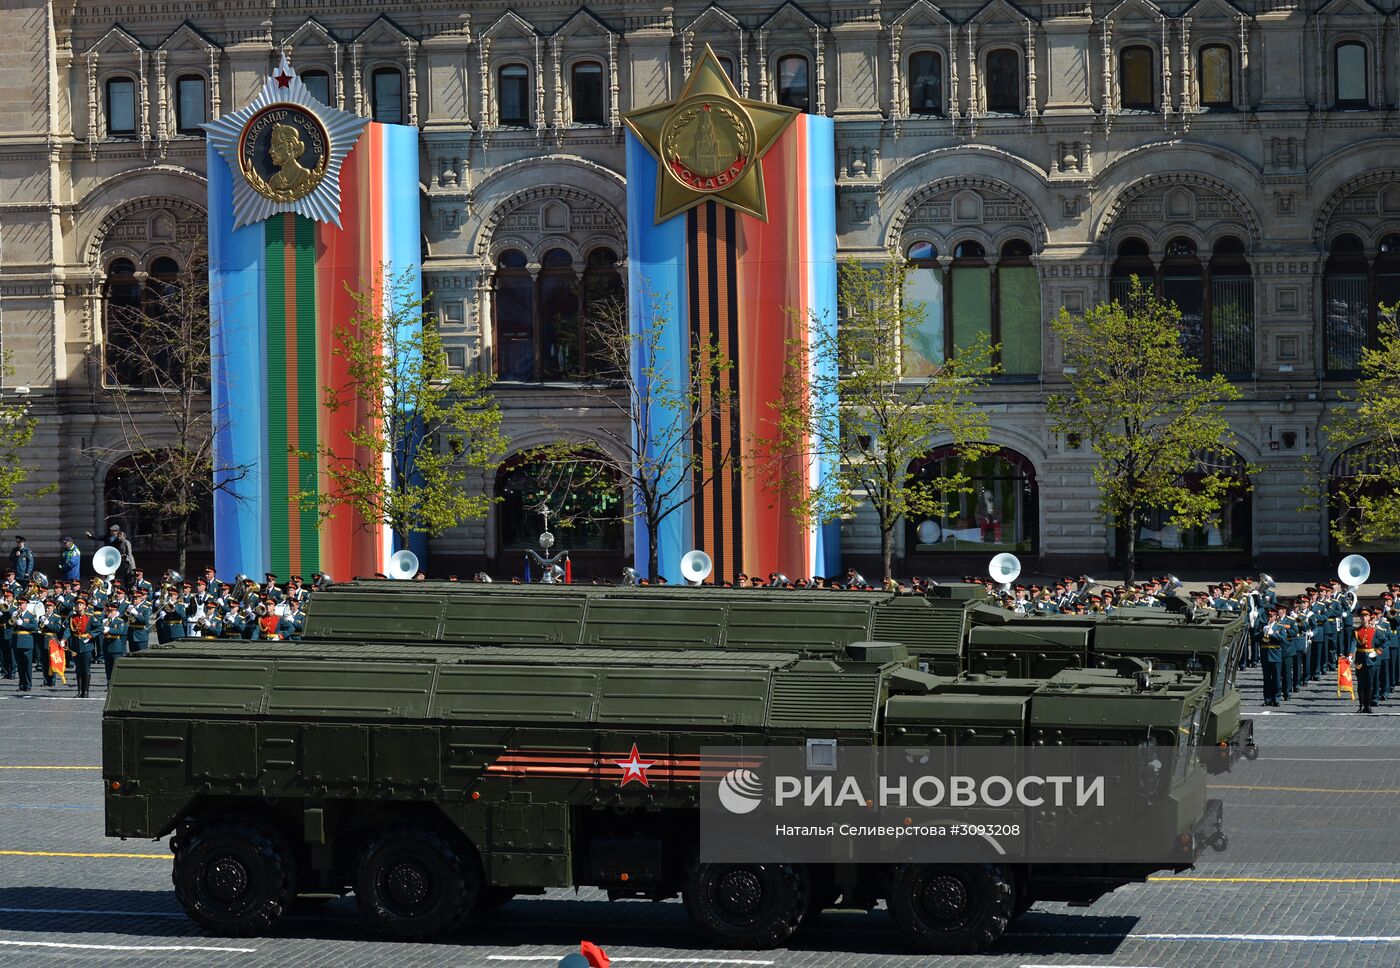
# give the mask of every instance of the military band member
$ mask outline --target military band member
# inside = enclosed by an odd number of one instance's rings
[[[28,608],[28,598],[25,594],[16,600],[16,607],[12,615],[12,623],[14,638],[15,661],[19,672],[18,685],[18,692],[28,692],[32,690],[32,677],[34,666],[34,655],[35,639],[39,632],[39,620]]]
[[[14,646],[13,616],[16,609],[15,592],[7,586],[0,595],[0,679],[15,679],[16,657]]]
[[[79,698],[88,698],[91,682],[91,668],[96,650],[93,616],[88,613],[88,600],[81,596],[76,599],[73,613],[68,619],[68,649],[73,652]]]
[[[219,638],[223,630],[223,624],[217,613],[217,603],[212,600],[206,600],[195,617],[192,630],[195,635],[204,638]]]
[[[106,678],[109,685],[118,659],[126,654],[127,648],[128,625],[121,613],[118,603],[114,600],[106,603],[100,629]]]
[[[36,640],[37,652],[43,652],[42,670],[45,686],[51,688],[55,686],[57,673],[52,664],[49,646],[51,639],[60,645],[60,655],[65,657],[66,666],[66,652],[62,650],[67,631],[65,622],[57,609],[57,602],[53,599],[49,599],[44,602],[44,613],[39,619],[39,634]]]
[[[1263,628],[1261,658],[1263,669],[1263,693],[1265,706],[1278,707],[1286,696],[1283,689],[1283,650],[1288,634],[1283,622],[1284,609],[1277,605],[1269,610],[1267,620]]]
[[[135,591],[135,600],[128,608],[124,616],[128,624],[128,651],[134,654],[144,650],[149,646],[149,639],[153,617],[153,612],[148,600],[148,590],[138,586]]]
[[[1354,630],[1354,639],[1352,657],[1360,712],[1370,714],[1374,703],[1376,674],[1379,661],[1379,652],[1376,646],[1373,619],[1369,608],[1362,611],[1362,626]]]

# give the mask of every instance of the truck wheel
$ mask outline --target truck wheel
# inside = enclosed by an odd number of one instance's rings
[[[287,846],[277,831],[261,825],[217,820],[200,826],[180,839],[175,854],[172,878],[178,899],[188,915],[210,933],[232,937],[248,937],[264,933],[283,916],[295,895],[293,866]]]
[[[356,900],[363,914],[381,933],[406,940],[421,940],[445,934],[459,925],[475,903],[480,881],[475,866],[468,864],[450,844],[430,830],[408,827],[390,828],[371,838],[360,854],[355,882]]]
[[[950,865],[932,864],[910,864],[897,866],[891,885],[889,901],[890,912],[901,934],[913,945],[921,950],[944,954],[967,954],[981,952],[995,943],[1005,931],[1013,911],[1015,889],[1010,875],[1001,866],[985,864]]]
[[[788,939],[798,927],[808,910],[810,887],[805,867],[780,864],[711,864],[693,863],[688,873],[682,899],[696,926],[726,947],[760,949],[773,947]]]

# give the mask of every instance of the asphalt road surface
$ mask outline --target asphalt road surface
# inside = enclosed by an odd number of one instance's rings
[[[108,840],[103,835],[100,760],[101,671],[91,700],[70,699],[71,687],[17,696],[12,681],[0,683],[0,966],[272,966],[438,966],[551,968],[583,938],[603,945],[619,968],[702,968],[706,966],[772,966],[776,968],[869,968],[940,964],[955,968],[1089,968],[1392,966],[1400,964],[1400,865],[1211,865],[1190,873],[1123,888],[1087,909],[1043,903],[1019,920],[995,952],[947,959],[903,951],[884,913],[829,912],[794,938],[789,948],[767,952],[709,951],[689,927],[679,903],[608,902],[595,894],[558,891],[539,899],[518,899],[444,944],[401,944],[380,940],[361,924],[352,898],[287,918],[272,937],[234,940],[203,936],[179,909],[170,884],[170,853],[164,843]],[[1365,718],[1317,684],[1281,710],[1261,710],[1258,669],[1243,676],[1246,715],[1255,715],[1260,746],[1395,747],[1400,739],[1400,700]],[[1394,814],[1393,805],[1382,803],[1366,807]]]

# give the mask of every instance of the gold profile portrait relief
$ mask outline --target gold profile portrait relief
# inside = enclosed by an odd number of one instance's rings
[[[330,154],[329,138],[320,120],[309,110],[293,104],[273,104],[251,117],[243,128],[239,141],[239,165],[249,184],[258,194],[277,202],[293,202],[305,197],[317,188],[325,175]]]

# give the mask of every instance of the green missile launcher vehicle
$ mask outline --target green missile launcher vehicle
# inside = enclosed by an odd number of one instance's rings
[[[776,649],[713,650],[363,642],[205,642],[191,638],[123,658],[109,692],[103,719],[103,773],[108,836],[171,839],[174,889],[187,914],[210,933],[245,937],[270,931],[298,895],[354,894],[363,916],[381,933],[410,940],[441,936],[515,895],[575,886],[601,887],[612,898],[683,898],[694,922],[721,948],[781,945],[813,911],[839,896],[867,906],[886,899],[901,933],[922,950],[974,952],[993,944],[1013,918],[1039,899],[1087,903],[1157,870],[1186,870],[1206,845],[1223,849],[1220,804],[1206,799],[1206,772],[1192,752],[1202,733],[1211,693],[1205,678],[1182,673],[1125,677],[1101,670],[1064,671],[1046,681],[982,677],[944,678],[919,671],[900,644],[855,643],[820,657]],[[1171,861],[1093,864],[700,864],[697,853],[701,772],[691,767],[706,746],[797,747],[811,740],[855,748],[919,744],[977,751],[988,745],[1165,748],[1176,754],[1162,781]],[[935,899],[933,881],[959,884],[951,904]],[[625,782],[628,769],[660,766],[647,783]]]
[[[965,584],[937,586],[927,595],[858,591],[609,586],[545,584],[521,585],[442,582],[347,582],[318,592],[308,611],[306,638],[388,640],[738,650],[763,649],[833,652],[855,641],[890,641],[903,643],[925,671],[948,676],[964,672],[1044,679],[1064,669],[1114,667],[1126,657],[1151,660],[1157,669],[1202,672],[1212,678],[1214,693],[1202,754],[1211,770],[1224,771],[1240,756],[1256,757],[1252,720],[1241,719],[1241,697],[1235,682],[1247,630],[1243,618],[1190,609],[1124,609],[1111,616],[1017,615],[987,603],[982,586]]]

